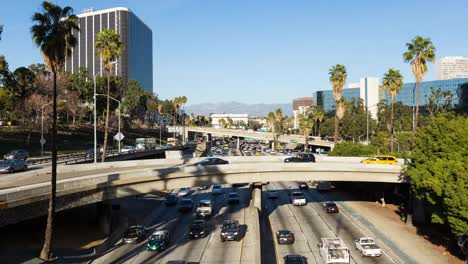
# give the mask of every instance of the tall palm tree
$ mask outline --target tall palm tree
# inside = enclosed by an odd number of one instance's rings
[[[325,116],[325,114],[322,108],[318,107],[314,109],[314,119],[316,123],[316,135],[319,136],[320,136],[320,132],[319,128],[320,124],[323,120]]]
[[[106,157],[106,152],[107,146],[109,125],[110,107],[110,81],[112,66],[119,56],[124,46],[120,40],[120,36],[115,30],[105,29],[97,34],[97,39],[95,45],[97,53],[101,56],[107,78],[107,104],[106,111],[105,130],[103,146],[102,162],[104,162]]]
[[[329,79],[332,85],[333,90],[333,94],[335,101],[335,121],[334,142],[337,143],[338,141],[338,125],[339,119],[341,119],[345,111],[344,104],[342,100],[343,88],[346,82],[347,76],[346,67],[340,64],[336,64],[336,65],[329,69],[329,75],[330,75]]]
[[[414,118],[413,125],[413,145],[415,140],[416,134],[416,130],[418,123],[419,108],[420,100],[420,84],[424,76],[427,71],[427,62],[435,62],[435,48],[433,44],[429,38],[424,38],[420,36],[416,36],[411,42],[406,43],[407,48],[408,50],[403,54],[403,58],[405,62],[409,62],[411,65],[412,71],[417,83],[417,93],[415,105],[415,110],[413,109]]]
[[[276,145],[276,117],[275,113],[271,112],[269,112],[267,118],[267,122],[272,132],[273,136],[273,148],[271,149],[274,149]]]
[[[52,153],[51,182],[51,189],[44,244],[40,254],[40,259],[49,260],[51,257],[51,251],[54,226],[54,220],[56,204],[57,155],[56,134],[57,136],[57,74],[62,71],[66,58],[71,52],[70,48],[76,45],[76,38],[72,35],[73,30],[79,31],[78,22],[78,17],[73,14],[73,9],[68,6],[62,8],[52,3],[44,1],[41,6],[42,13],[36,12],[33,16],[32,20],[34,24],[30,29],[34,42],[39,48],[43,56],[45,62],[52,74],[53,80],[52,105],[53,112],[52,117],[51,143]]]
[[[387,90],[391,98],[391,125],[390,123],[391,131],[391,146],[390,151],[393,152],[394,148],[394,104],[395,98],[397,94],[401,89],[403,85],[403,76],[401,75],[399,70],[397,70],[390,68],[386,74],[385,72],[382,82],[382,86],[384,90]]]
[[[279,133],[283,133],[283,114],[281,109],[279,108],[275,110],[275,122],[277,127],[276,132]]]
[[[304,151],[308,153],[309,147],[308,140],[311,132],[314,127],[314,121],[311,110],[306,112],[307,113],[301,114],[299,116],[299,127],[304,137],[305,142],[304,147]]]

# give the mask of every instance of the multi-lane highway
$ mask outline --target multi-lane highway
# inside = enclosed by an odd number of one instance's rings
[[[247,186],[239,188],[233,188],[225,185],[224,194],[215,196],[211,194],[210,190],[195,192],[188,196],[193,200],[195,205],[202,199],[213,199],[215,215],[206,219],[208,225],[209,235],[203,238],[197,239],[190,239],[188,235],[189,226],[197,218],[194,207],[193,211],[189,213],[183,213],[178,211],[177,206],[168,206],[163,203],[146,219],[141,221],[139,224],[145,225],[150,233],[155,230],[166,229],[170,231],[170,243],[168,249],[162,252],[153,252],[145,250],[147,241],[136,244],[125,244],[119,242],[105,254],[99,258],[92,263],[165,263],[171,260],[182,260],[195,263],[254,263],[254,248],[253,244],[257,242],[254,234],[249,228],[252,224],[248,210],[251,194],[250,190]],[[225,219],[231,219],[238,220],[243,227],[245,234],[240,242],[221,242],[220,235],[220,227]],[[226,194],[234,190],[239,193],[241,197],[241,201],[239,204],[227,205]]]
[[[276,259],[278,263],[282,263],[284,257],[289,254],[298,254],[307,258],[308,263],[324,263],[319,251],[318,245],[321,238],[331,238],[340,237],[350,250],[351,258],[351,263],[396,263],[385,253],[380,257],[376,258],[362,257],[358,251],[354,248],[354,240],[360,237],[372,235],[355,225],[346,214],[342,212],[335,214],[327,214],[322,208],[322,204],[324,197],[313,188],[306,190],[301,190],[304,194],[308,203],[306,206],[293,206],[290,201],[289,194],[292,190],[298,190],[299,188],[296,182],[279,182],[266,185],[264,190],[278,190],[279,197],[275,199],[269,199],[265,191],[263,197],[263,205],[264,211],[268,216],[271,226],[271,230],[273,233],[279,230],[285,229],[295,233],[295,240],[294,244],[288,245],[279,245],[273,240],[264,241],[267,243],[273,244],[277,253]]]

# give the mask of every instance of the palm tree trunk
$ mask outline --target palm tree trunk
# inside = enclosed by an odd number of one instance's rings
[[[390,151],[393,152],[394,150],[394,126],[393,128],[394,124],[393,125],[394,121],[394,102],[392,99],[391,108],[391,142]]]
[[[305,143],[304,146],[304,152],[308,152],[309,147],[308,140],[308,134],[307,132],[309,131],[305,131],[304,136]]]
[[[420,95],[420,81],[417,81],[417,92],[415,106],[415,114],[414,118],[413,131],[412,146],[414,147],[415,142],[416,138],[416,131],[418,124],[419,109]]]
[[[338,143],[338,118],[335,114],[335,125],[334,138],[334,142],[335,144]]]
[[[108,136],[109,125],[110,109],[110,73],[108,73],[107,84],[107,104],[106,113],[105,128],[104,141],[103,145],[102,162],[104,162],[106,157],[107,146]]]
[[[56,204],[56,190],[57,168],[57,148],[56,144],[57,124],[57,85],[56,78],[57,80],[57,75],[55,70],[53,70],[53,104],[52,127],[51,143],[52,151],[52,156],[51,179],[51,190],[49,204],[47,221],[44,244],[40,254],[40,258],[45,260],[49,260],[51,256],[52,238],[53,238],[55,210]]]

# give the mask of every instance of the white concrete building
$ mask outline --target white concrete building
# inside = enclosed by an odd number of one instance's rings
[[[362,99],[364,103],[364,107],[366,107],[371,114],[372,118],[377,119],[377,116],[379,99],[381,98],[380,93],[379,83],[379,79],[374,77],[366,77],[360,79],[360,98]]]
[[[440,59],[436,61],[436,80],[443,80],[463,78],[468,78],[468,59],[461,56],[447,56]]]
[[[223,119],[226,123],[228,122],[228,118],[231,118],[233,122],[233,126],[237,127],[236,126],[236,124],[244,122],[245,126],[249,125],[248,124],[249,118],[248,114],[211,114],[212,124],[213,128],[223,128],[223,125],[220,124],[220,120]]]
[[[294,118],[294,129],[299,129],[299,115],[301,114],[305,114],[309,108],[313,107],[311,106],[299,106],[296,108],[298,108],[297,110],[293,110]]]

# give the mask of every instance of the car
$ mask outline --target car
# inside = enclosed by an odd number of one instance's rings
[[[122,148],[121,151],[122,152],[132,152],[136,151],[136,148],[133,146],[126,146]]]
[[[295,191],[291,193],[291,203],[296,206],[300,206],[307,205],[307,202],[305,197],[303,193],[298,191]]]
[[[336,204],[337,203],[331,202],[326,202],[322,204],[322,207],[326,213],[332,214],[333,213],[339,213],[339,210]]]
[[[211,200],[207,199],[199,200],[196,211],[197,212],[197,216],[204,217],[208,217],[212,216],[213,207],[213,203]]]
[[[178,206],[178,210],[181,212],[187,212],[192,211],[193,207],[193,201],[190,199],[183,199],[179,201]]]
[[[240,202],[240,195],[236,192],[230,192],[228,195],[227,200],[229,204],[239,204]]]
[[[216,184],[212,186],[212,194],[214,195],[218,195],[223,193],[223,190],[222,185]]]
[[[176,195],[174,194],[169,194],[165,196],[164,201],[167,206],[172,206],[177,204],[178,199]]]
[[[398,165],[398,161],[396,157],[395,156],[383,155],[378,155],[371,158],[365,159],[360,162],[363,164],[381,164],[394,165]]]
[[[292,254],[294,255],[286,255],[284,258],[284,263],[287,264],[307,264],[307,260],[304,256],[298,255]]]
[[[187,196],[191,193],[191,189],[189,188],[183,187],[185,188],[180,188],[178,192],[177,191],[177,196],[179,197],[183,197]]]
[[[138,243],[146,239],[146,230],[143,226],[139,225],[135,225],[137,226],[130,226],[125,233],[122,240],[123,240],[124,243]]]
[[[199,238],[206,237],[208,234],[208,228],[204,220],[196,220],[190,225],[189,230],[189,234],[190,238],[194,239],[195,238]]]
[[[19,150],[13,150],[4,155],[4,159],[7,160],[16,160],[18,159],[23,160],[27,160],[29,156],[29,154],[27,150],[21,149]]]
[[[238,221],[239,220],[225,220],[221,228],[221,241],[223,242],[227,240],[238,241],[240,241],[241,237],[241,227]]]
[[[361,237],[363,238],[356,239],[355,242],[355,246],[356,250],[360,251],[362,256],[375,257],[380,257],[382,254],[381,248],[376,244],[374,239],[373,238],[365,237]]]
[[[284,161],[285,163],[296,162],[315,162],[315,156],[311,153],[299,153],[291,157],[285,158]]]
[[[147,250],[150,251],[162,251],[166,249],[167,249],[169,242],[169,231],[167,230],[155,230],[149,238],[147,245]]]
[[[294,234],[288,230],[278,230],[276,233],[277,243],[281,245],[282,244],[293,244],[295,240]]]
[[[309,189],[309,185],[305,182],[298,182],[299,189]]]
[[[270,199],[275,199],[279,197],[279,194],[277,190],[268,190],[267,193],[267,197]]]
[[[229,162],[225,160],[219,158],[211,157],[203,160],[194,164],[194,166],[201,166],[216,165],[220,165],[229,164]]]
[[[325,191],[330,191],[334,188],[331,182],[325,181],[317,181],[316,184],[316,190],[320,192]]]
[[[26,161],[21,159],[16,159],[14,160],[8,160],[0,161],[0,172],[7,173],[14,173],[14,172],[27,170],[28,166]]]

